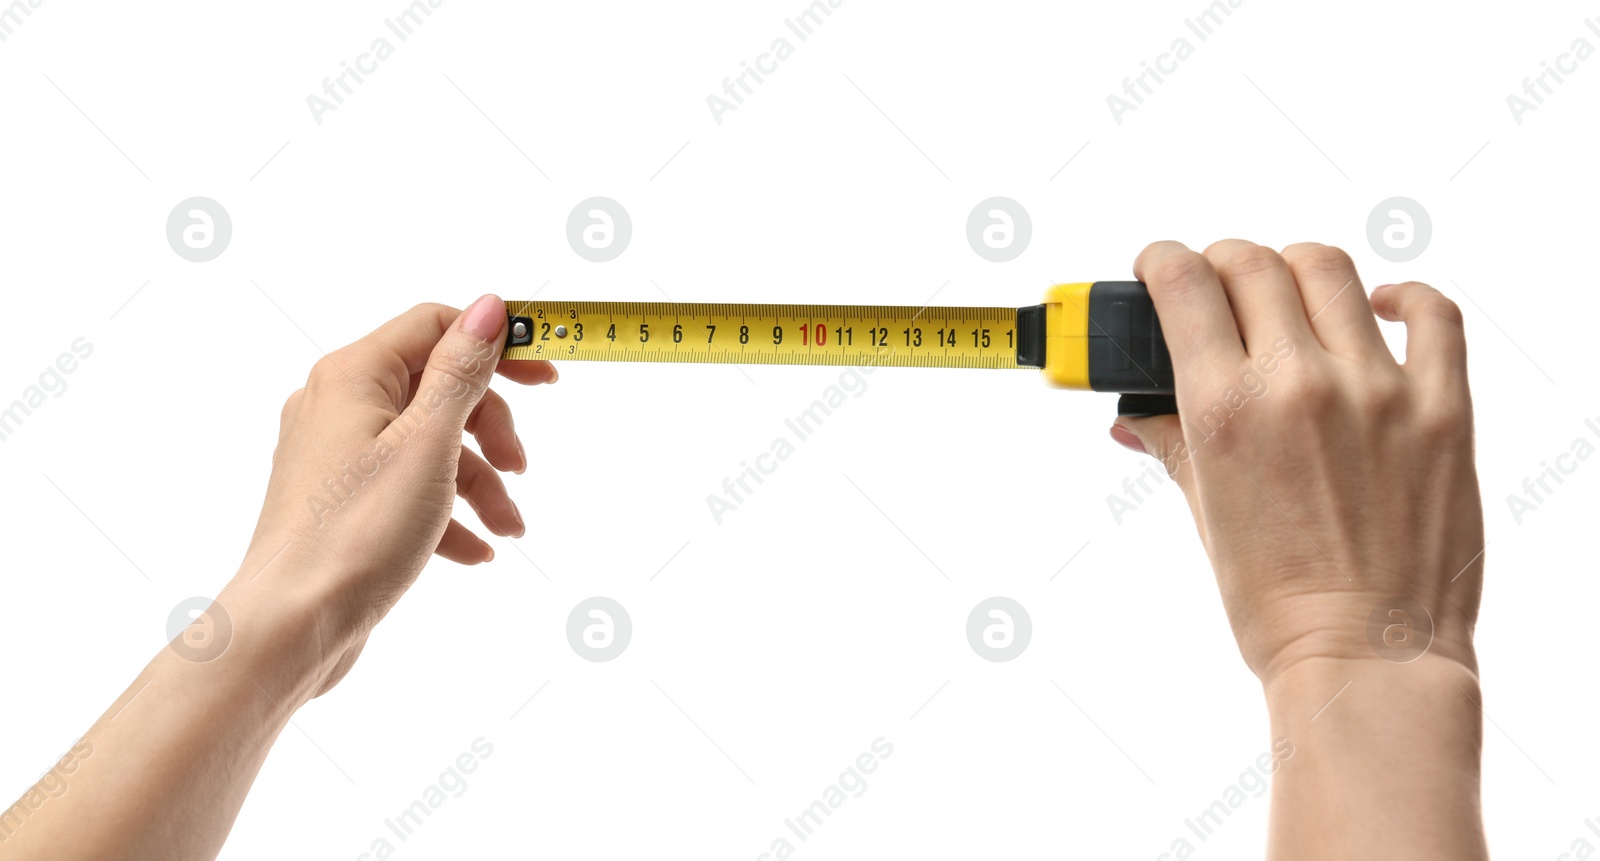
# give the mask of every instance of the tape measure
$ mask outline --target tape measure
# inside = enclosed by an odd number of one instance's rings
[[[509,325],[505,358],[568,361],[677,362],[1009,369],[1036,368],[1051,386],[1120,393],[1119,414],[1144,415],[1176,412],[1170,356],[1144,283],[1103,281],[1054,285],[1042,304],[1023,307],[985,307],[525,301],[508,303]]]

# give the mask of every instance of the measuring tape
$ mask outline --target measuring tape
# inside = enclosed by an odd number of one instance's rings
[[[505,358],[570,361],[693,362],[1011,369],[1037,368],[1048,383],[1058,387],[1121,393],[1120,415],[1174,413],[1172,364],[1148,293],[1143,283],[1105,281],[1051,286],[1042,304],[1023,307],[976,307],[528,301],[507,303],[510,321]]]

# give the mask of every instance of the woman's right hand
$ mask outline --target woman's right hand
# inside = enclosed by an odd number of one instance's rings
[[[1139,257],[1134,271],[1149,286],[1173,360],[1180,415],[1118,419],[1112,436],[1161,459],[1188,499],[1245,661],[1267,686],[1300,662],[1416,658],[1423,652],[1476,672],[1472,638],[1481,588],[1483,520],[1474,463],[1472,417],[1461,316],[1454,303],[1421,282],[1385,285],[1369,298],[1349,257],[1338,249],[1308,242],[1276,251],[1244,241],[1226,239],[1198,254],[1175,242],[1153,243]],[[1398,364],[1379,331],[1374,314],[1408,327],[1407,361]],[[1369,639],[1369,622],[1380,619],[1378,649]]]
[[[1379,287],[1369,301],[1348,255],[1327,245],[1301,244],[1277,251],[1231,239],[1198,254],[1172,241],[1148,246],[1134,268],[1148,285],[1173,359],[1179,415],[1117,420],[1112,436],[1163,459],[1189,503],[1244,660],[1262,680],[1271,718],[1273,790],[1269,856],[1275,859],[1418,858],[1487,859],[1480,807],[1482,723],[1473,634],[1482,582],[1483,522],[1476,475],[1462,320],[1455,306],[1431,287],[1415,282]],[[1373,314],[1407,324],[1406,362],[1396,363],[1379,331]]]

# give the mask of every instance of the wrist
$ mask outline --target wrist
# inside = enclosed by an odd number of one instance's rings
[[[1395,663],[1375,656],[1303,658],[1263,678],[1263,691],[1275,719],[1309,722],[1311,717],[1343,700],[1344,695],[1358,688],[1365,693],[1355,699],[1361,704],[1356,714],[1363,717],[1381,699],[1402,698],[1417,708],[1443,706],[1455,711],[1460,705],[1475,714],[1480,713],[1481,696],[1475,656],[1469,651],[1455,656],[1429,653],[1409,662]],[[1315,706],[1310,714],[1301,714],[1307,704]]]
[[[1280,687],[1279,678],[1309,681],[1322,667],[1335,674],[1341,667],[1368,673],[1382,667],[1441,667],[1453,664],[1475,677],[1478,669],[1473,641],[1473,613],[1431,595],[1418,600],[1389,597],[1367,590],[1327,594],[1305,595],[1254,608],[1236,627],[1242,655],[1268,692]],[[1384,678],[1404,677],[1403,669]]]
[[[1368,852],[1351,857],[1374,857],[1385,842],[1403,846],[1446,845],[1445,835],[1456,835],[1481,850],[1480,788],[1483,711],[1476,670],[1456,659],[1430,654],[1408,663],[1391,663],[1379,658],[1301,660],[1265,684],[1273,739],[1288,739],[1295,752],[1274,777],[1272,844],[1282,857],[1326,857],[1302,851],[1342,834]]]
[[[287,590],[250,581],[240,575],[219,594],[215,603],[228,618],[230,639],[219,660],[229,662],[290,715],[317,694],[332,665],[344,649],[344,641],[328,618],[325,599],[296,590]]]

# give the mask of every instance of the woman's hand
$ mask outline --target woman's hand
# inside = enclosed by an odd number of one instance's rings
[[[236,618],[247,604],[252,618],[281,605],[312,630],[315,649],[300,656],[312,678],[312,695],[323,693],[347,673],[371,629],[411,585],[433,554],[468,565],[493,559],[492,547],[451,516],[457,495],[466,501],[490,530],[499,535],[522,536],[526,525],[496,470],[522,473],[528,462],[506,401],[488,387],[494,372],[522,385],[555,382],[557,374],[548,362],[500,362],[507,318],[503,301],[486,295],[464,312],[441,305],[421,305],[316,363],[304,388],[290,395],[283,409],[279,441],[262,513],[241,570],[217,602]],[[482,456],[462,444],[464,430],[476,437]]]
[[[317,363],[305,387],[288,398],[263,510],[244,563],[205,617],[159,653],[23,803],[27,815],[1,840],[0,855],[21,859],[158,858],[200,861],[215,858],[267,753],[296,708],[334,685],[348,671],[371,630],[410,586],[434,553],[468,565],[493,558],[489,546],[450,516],[459,494],[498,535],[521,535],[526,528],[495,470],[520,472],[528,465],[505,402],[488,388],[493,372],[525,385],[555,381],[555,369],[546,362],[500,362],[507,312],[501,299],[485,295],[464,313],[439,305],[420,306]],[[462,445],[464,431],[475,435],[484,456]]]
[[[1293,245],[1280,252],[1230,239],[1197,254],[1174,242],[1153,243],[1139,256],[1134,272],[1147,283],[1172,355],[1179,415],[1117,420],[1112,436],[1162,459],[1188,499],[1244,660],[1263,682],[1272,722],[1275,775],[1270,846],[1273,859],[1487,858],[1479,806],[1482,719],[1472,637],[1481,591],[1484,544],[1461,316],[1455,305],[1432,288],[1415,282],[1379,287],[1369,299],[1347,254],[1316,243]],[[1407,325],[1406,361],[1397,364],[1381,336],[1373,314]]]
[[[1173,359],[1180,416],[1119,419],[1112,436],[1160,457],[1185,494],[1213,566],[1245,662],[1268,684],[1296,662],[1377,658],[1367,630],[1376,611],[1384,652],[1390,658],[1415,658],[1421,650],[1476,670],[1471,638],[1479,601],[1484,544],[1482,513],[1474,465],[1472,422],[1461,317],[1456,305],[1432,288],[1416,282],[1380,287],[1369,301],[1350,258],[1337,248],[1314,244],[1292,245],[1280,253],[1245,241],[1227,240],[1198,254],[1173,241],[1152,244],[1139,257],[1134,271],[1150,288]],[[1408,326],[1407,361],[1398,364],[1379,333],[1374,313]]]

